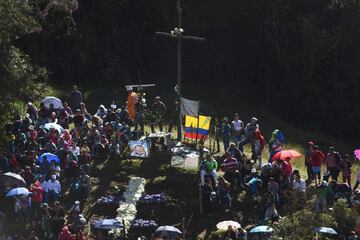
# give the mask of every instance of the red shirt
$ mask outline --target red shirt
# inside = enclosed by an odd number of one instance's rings
[[[42,201],[42,189],[41,185],[37,186],[34,186],[30,188],[30,192],[32,192],[31,198],[32,202],[34,202],[41,203]]]
[[[311,166],[314,167],[320,167],[323,161],[325,156],[324,155],[320,150],[313,150],[311,153]]]

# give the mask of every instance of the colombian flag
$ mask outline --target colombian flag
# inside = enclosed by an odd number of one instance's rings
[[[185,121],[185,138],[192,139],[206,139],[210,128],[211,117],[199,115],[199,118],[195,117],[187,115],[186,114]]]

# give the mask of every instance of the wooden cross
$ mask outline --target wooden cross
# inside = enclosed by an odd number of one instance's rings
[[[180,4],[180,0],[177,0],[177,7],[178,21],[177,25],[179,25],[173,29],[175,30],[170,31],[170,33],[164,32],[156,32],[155,35],[158,36],[171,38],[177,40],[177,84],[175,88],[177,92],[179,100],[179,105],[178,109],[179,113],[178,134],[178,140],[181,140],[182,135],[181,134],[182,119],[181,112],[181,79],[181,48],[182,40],[184,40],[205,41],[205,38],[202,38],[193,36],[189,36],[183,35],[182,20],[182,9]]]

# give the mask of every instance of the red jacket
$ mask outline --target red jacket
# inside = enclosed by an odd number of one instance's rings
[[[32,192],[31,198],[32,202],[42,203],[42,191],[43,193],[42,187],[39,181],[36,181],[33,187],[30,188],[30,192]]]
[[[260,130],[257,129],[255,132],[256,139],[259,140],[260,146],[260,150],[262,151],[264,149],[265,145],[266,144],[265,139],[261,133]]]
[[[324,161],[325,155],[319,150],[313,150],[311,153],[311,166],[314,167],[321,167],[322,162]]]

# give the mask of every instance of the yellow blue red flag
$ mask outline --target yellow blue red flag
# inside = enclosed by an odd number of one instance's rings
[[[186,115],[185,120],[185,138],[192,139],[205,139],[207,138],[210,127],[211,117],[199,115],[199,118],[195,117]]]

